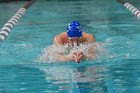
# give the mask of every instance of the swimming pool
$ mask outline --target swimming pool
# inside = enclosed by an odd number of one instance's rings
[[[7,39],[0,45],[0,93],[140,93],[140,69],[139,67],[140,63],[140,42],[139,44],[140,38],[140,24],[139,20],[121,5],[114,0],[98,1],[100,0],[50,0],[41,0],[33,4],[31,8],[29,8],[18,24],[14,27]],[[52,40],[55,35],[60,33],[66,30],[67,23],[72,20],[76,20],[80,21],[83,26],[83,31],[88,32],[92,34],[96,37],[96,42],[101,42],[105,44],[108,51],[108,58],[104,59],[92,60],[83,61],[79,64],[73,62],[63,63],[45,63],[37,62],[36,58],[41,54],[43,49],[52,44]],[[0,27],[2,27],[7,21],[18,9],[24,2],[15,2],[11,3],[4,3],[0,4],[0,10],[1,18]],[[131,3],[140,9],[139,3],[131,0]]]

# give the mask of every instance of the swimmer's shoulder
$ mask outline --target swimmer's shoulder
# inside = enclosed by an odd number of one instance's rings
[[[84,31],[82,35],[85,37],[89,37],[87,36],[93,35],[85,32]]]
[[[67,36],[66,33],[67,32],[63,32],[59,34],[54,37],[58,39],[60,38],[63,38]]]
[[[59,34],[61,37],[66,37],[67,35],[67,33],[65,32],[63,32]]]
[[[93,35],[85,32],[83,32],[83,36],[86,40],[87,39],[88,42],[95,42],[95,39]]]
[[[67,38],[66,35],[67,37],[66,32],[63,32],[59,34],[54,37],[53,43],[56,44],[64,44]]]

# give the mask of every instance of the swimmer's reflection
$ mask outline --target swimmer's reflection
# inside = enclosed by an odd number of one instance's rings
[[[49,81],[53,83],[55,87],[56,86],[58,86],[60,87],[57,89],[66,90],[72,91],[69,93],[88,93],[92,91],[98,91],[98,93],[104,93],[106,90],[106,86],[105,88],[103,77],[104,77],[103,73],[103,69],[105,69],[101,67],[87,66],[74,67],[64,66],[56,66],[58,67],[54,66],[56,67],[51,67],[47,68],[49,67],[44,68],[46,67],[41,67],[41,69],[45,72],[46,76],[46,81]]]

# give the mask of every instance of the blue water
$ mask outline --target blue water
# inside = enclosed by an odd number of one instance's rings
[[[38,1],[33,4],[32,7],[27,10],[25,15],[21,19],[19,23],[14,27],[8,37],[4,42],[0,44],[0,93],[139,93],[140,91],[140,51],[140,21],[126,9],[121,5],[114,0],[98,1],[100,0],[42,0]],[[47,62],[43,63],[36,60],[38,56],[42,54],[42,50],[48,46],[52,44],[52,40],[54,36],[66,30],[66,26],[70,20],[78,20],[82,25],[84,31],[93,34],[98,42],[104,43],[107,49],[108,53],[107,52],[108,57],[104,59],[92,60],[83,60],[80,64],[74,63],[76,62],[52,63]],[[1,28],[16,11],[21,6],[26,2],[0,3],[0,26]],[[129,1],[139,9],[140,9],[139,1],[135,2],[132,0]]]

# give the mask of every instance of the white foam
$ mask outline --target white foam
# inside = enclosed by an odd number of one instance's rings
[[[75,47],[68,47],[68,45],[62,45],[64,46],[56,45],[51,45],[46,48],[43,49],[42,53],[38,58],[39,61],[44,62],[56,62],[57,60],[56,58],[58,54],[68,55],[69,54],[74,52],[72,51],[81,51],[85,54],[83,55],[88,55],[86,56],[90,55],[89,52],[93,54],[93,57],[89,58],[92,59],[98,59],[102,57],[105,57],[107,54],[107,50],[104,43],[99,43],[98,41],[98,43],[82,44],[81,43],[78,47],[75,43],[74,46]],[[92,49],[92,50],[89,49],[93,48]],[[88,57],[87,60],[89,60]]]

